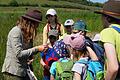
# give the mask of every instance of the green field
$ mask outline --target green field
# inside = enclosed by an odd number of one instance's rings
[[[11,28],[14,27],[16,22],[18,18],[26,12],[26,8],[31,8],[31,9],[34,7],[0,7],[0,72],[1,70],[5,55],[7,35]],[[73,19],[75,21],[79,19],[81,19],[85,21],[86,21],[87,25],[88,25],[88,29],[92,32],[97,32],[101,31],[102,27],[101,29],[101,22],[100,18],[101,19],[100,15],[98,15],[91,11],[87,10],[74,9],[62,8],[55,8],[58,14],[59,21],[63,24],[64,24],[64,21],[69,18]],[[45,16],[45,12],[46,12],[48,8],[38,7],[37,8],[37,9],[41,10],[43,14],[43,20],[41,24],[39,26],[38,30],[38,34],[34,42],[34,45],[38,45],[42,44],[42,30],[45,25],[46,21]],[[34,68],[34,72],[38,79],[41,80],[42,76],[42,68],[39,62],[40,58],[39,54],[38,53],[35,57],[35,59],[33,63]],[[1,71],[0,73],[0,76],[1,80],[3,80]],[[0,2],[4,2],[4,0],[0,0]],[[40,0],[35,0],[38,1]],[[35,6],[34,8],[36,8]]]

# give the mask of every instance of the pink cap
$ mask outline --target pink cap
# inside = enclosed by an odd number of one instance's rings
[[[69,44],[73,49],[81,50],[85,48],[85,40],[84,36],[79,34],[79,33],[75,34],[71,34],[70,36],[66,36],[63,40],[63,41],[65,44]]]

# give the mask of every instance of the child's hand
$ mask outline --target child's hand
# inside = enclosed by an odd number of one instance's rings
[[[29,60],[28,60],[27,64],[29,65],[30,64],[35,60],[33,59]]]
[[[44,65],[44,69],[50,70],[49,69],[51,68],[47,65]]]

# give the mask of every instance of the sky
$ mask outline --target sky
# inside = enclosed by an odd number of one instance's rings
[[[90,0],[90,1],[94,2],[98,2],[103,3],[109,0]],[[88,1],[89,1],[89,0],[88,0]]]

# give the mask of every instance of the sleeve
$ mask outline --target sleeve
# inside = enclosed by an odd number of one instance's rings
[[[61,31],[61,35],[62,37],[64,33],[65,34],[64,26],[61,24],[60,31]]]
[[[56,74],[56,62],[53,62],[50,68],[50,75],[51,73],[54,77]]]
[[[43,30],[43,45],[47,43],[48,39],[47,34],[48,34],[47,29],[47,23]]]
[[[115,35],[112,28],[107,28],[103,30],[102,30],[100,34],[101,38],[101,41],[104,42],[113,43],[111,44],[115,45]]]
[[[23,59],[27,59],[30,57],[28,56],[34,55],[35,52],[38,52],[38,49],[34,48],[32,48],[24,50],[23,48],[23,44],[22,35],[20,31],[16,30],[16,31],[11,32],[11,34],[9,38],[10,38],[11,44],[10,44],[17,58],[22,60]]]
[[[76,63],[73,65],[72,71],[75,72],[76,72],[81,75],[82,73],[83,68],[85,65],[84,64]]]

